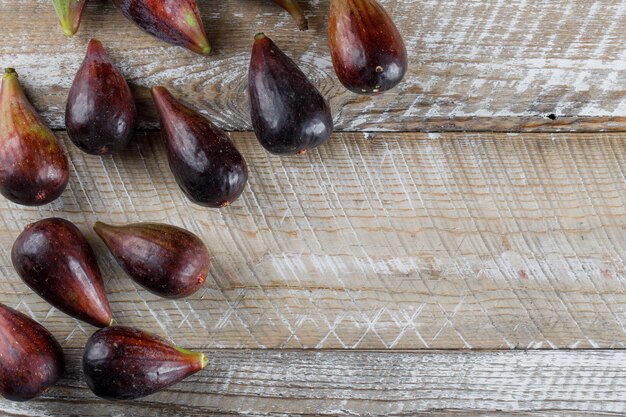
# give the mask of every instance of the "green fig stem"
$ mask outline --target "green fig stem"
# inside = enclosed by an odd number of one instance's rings
[[[6,79],[12,77],[19,78],[19,77],[16,70],[13,68],[9,68],[11,67],[7,68],[4,71],[3,79]]]
[[[71,37],[75,35],[79,28],[80,23],[80,19],[84,5],[76,4],[79,0],[54,0],[53,3],[63,31],[66,36]],[[79,9],[75,8],[79,5]]]
[[[174,348],[182,354],[187,356],[191,356],[197,358],[201,366],[201,369],[203,369],[208,365],[209,361],[209,360],[208,356],[203,353],[193,351],[179,347]]]
[[[296,21],[300,30],[303,31],[308,29],[308,21],[304,15],[303,11],[299,5],[296,0],[274,0],[275,4],[276,3],[289,12]]]
[[[212,47],[207,43],[207,45],[203,46],[202,49],[201,54],[204,55],[210,55],[212,51]]]
[[[256,40],[258,40],[266,38],[266,35],[264,33],[260,32],[256,34],[254,38]]]

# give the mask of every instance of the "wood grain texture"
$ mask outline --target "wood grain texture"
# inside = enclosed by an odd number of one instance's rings
[[[564,348],[625,347],[626,343],[626,266],[626,191],[624,134],[367,134],[338,134],[319,150],[301,157],[279,158],[265,153],[251,133],[232,133],[232,138],[250,164],[250,184],[239,201],[225,210],[211,210],[188,204],[169,171],[161,142],[156,134],[142,134],[124,154],[101,159],[83,154],[63,138],[72,160],[71,185],[59,201],[42,208],[24,208],[0,199],[0,301],[27,312],[55,333],[66,347],[81,347],[92,330],[58,312],[29,291],[12,269],[8,250],[24,225],[48,216],[61,216],[78,224],[96,247],[117,322],[158,332],[186,346],[201,348],[347,348],[372,349],[473,348]],[[90,229],[96,220],[114,223],[141,221],[167,222],[188,228],[202,237],[213,256],[213,267],[205,289],[183,301],[162,300],[138,288],[126,277]]]
[[[82,417],[102,415],[144,417],[164,416],[168,417],[230,415],[273,416],[381,416],[471,416],[551,417],[566,416],[623,416],[626,412],[626,385],[623,376],[626,372],[626,351],[592,351],[474,352],[470,353],[438,352],[413,353],[407,352],[370,352],[216,351],[210,353],[211,361],[206,369],[167,391],[133,402],[107,402],[97,399],[86,387],[80,368],[81,351],[72,349],[68,354],[69,368],[66,377],[43,398],[26,404],[0,403],[0,414],[11,416],[67,417],[78,415]]]
[[[549,3],[536,0],[474,0],[470,1],[428,0],[417,2],[405,0],[382,0],[404,35],[410,58],[410,69],[405,81],[395,91],[376,97],[355,96],[342,88],[332,70],[326,38],[328,0],[302,1],[312,30],[299,33],[289,16],[268,0],[200,0],[206,28],[217,52],[210,58],[201,57],[183,49],[169,46],[145,34],[124,19],[109,1],[90,1],[79,36],[68,41],[61,32],[49,0],[0,0],[0,26],[7,27],[0,48],[0,66],[16,66],[36,105],[54,128],[62,128],[66,96],[89,39],[99,37],[132,84],[137,98],[143,127],[156,127],[154,113],[148,92],[150,87],[162,84],[193,105],[204,110],[225,129],[238,131],[250,129],[246,89],[246,76],[253,34],[263,30],[301,66],[330,100],[338,131],[409,130],[436,131],[456,130],[469,131],[565,131],[626,130],[626,24],[626,2],[611,0],[556,0]]]

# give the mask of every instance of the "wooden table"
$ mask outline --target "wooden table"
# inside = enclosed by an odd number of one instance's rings
[[[23,404],[0,402],[1,416],[176,416],[241,415],[626,416],[626,211],[626,0],[468,0],[382,0],[403,32],[410,56],[410,71],[399,88],[378,97],[355,96],[341,87],[333,72],[326,40],[327,0],[301,1],[310,19],[311,31],[299,33],[290,18],[267,0],[200,0],[204,21],[216,52],[208,59],[155,40],[127,22],[109,1],[91,0],[79,35],[70,40],[62,36],[50,0],[0,0],[0,66],[15,66],[31,99],[64,143],[71,160],[71,183],[60,200],[43,208],[23,208],[0,198],[0,300],[40,320],[63,343],[70,364],[66,377],[41,399]],[[186,347],[205,350],[212,356],[208,369],[167,391],[136,402],[111,403],[98,400],[87,388],[79,370],[82,347],[94,329],[67,317],[29,291],[12,268],[8,251],[24,225],[51,215],[75,221],[96,248],[117,323],[150,330]],[[319,86],[334,110],[337,134],[318,151],[299,157],[270,157],[250,132],[245,78],[254,33],[264,30]],[[148,91],[154,85],[164,85],[227,130],[250,164],[250,183],[240,201],[225,210],[211,210],[192,205],[183,197],[168,168]],[[185,301],[166,301],[141,290],[126,277],[90,229],[96,219],[108,222],[159,221],[183,226],[199,234],[211,250],[214,263],[205,289]],[[71,145],[62,129],[67,92],[90,38],[98,36],[132,84],[141,113],[141,131],[128,151],[105,159],[86,155]]]

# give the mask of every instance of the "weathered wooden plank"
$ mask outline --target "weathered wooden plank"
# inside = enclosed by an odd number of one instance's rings
[[[137,401],[115,403],[98,400],[86,387],[80,371],[80,351],[72,349],[69,353],[67,376],[42,399],[24,404],[0,403],[0,412],[13,416],[23,415],[65,417],[74,416],[162,416],[253,415],[257,416],[330,415],[459,416],[623,416],[626,412],[626,383],[623,376],[626,372],[626,351],[544,351],[499,353],[493,352],[428,352],[419,354],[407,352],[381,352],[234,351],[216,351],[211,353],[211,361],[207,369],[167,391]]]
[[[240,200],[225,210],[202,209],[187,202],[170,174],[160,141],[155,134],[142,134],[126,153],[101,159],[83,154],[64,139],[72,160],[71,185],[59,201],[40,209],[19,207],[0,198],[0,301],[29,312],[53,331],[67,347],[81,347],[91,330],[54,310],[27,289],[11,267],[9,249],[25,224],[49,216],[60,216],[75,222],[95,243],[117,322],[169,335],[182,345],[210,348],[244,347],[397,349],[458,348],[624,347],[626,343],[626,268],[626,195],[624,134],[379,134],[338,134],[319,150],[300,157],[279,158],[265,153],[251,133],[235,133],[232,138],[248,160],[251,171],[249,186]],[[158,221],[180,225],[200,234],[212,252],[214,263],[206,288],[185,301],[162,300],[138,289],[121,271],[89,228],[97,219],[109,222]]]
[[[230,130],[250,130],[246,91],[246,74],[252,37],[256,32],[266,31],[311,77],[330,100],[339,130],[499,130],[626,130],[626,51],[623,40],[626,36],[626,3],[622,1],[554,0],[549,5],[537,0],[475,0],[471,1],[433,0],[420,1],[382,0],[405,36],[410,56],[410,70],[404,83],[393,92],[376,97],[359,97],[345,91],[334,76],[326,42],[326,16],[329,0],[302,2],[311,21],[311,31],[299,33],[288,16],[267,0],[204,0],[200,3],[209,35],[217,52],[209,59],[178,48],[168,46],[144,34],[123,18],[109,2],[91,2],[81,31],[75,39],[67,40],[58,28],[50,0],[0,0],[0,26],[6,27],[0,47],[0,65],[17,67],[35,103],[55,128],[62,128],[66,95],[89,38],[100,37],[134,86],[144,127],[155,127],[155,119],[148,88],[162,83],[196,106],[203,109],[222,126]]]

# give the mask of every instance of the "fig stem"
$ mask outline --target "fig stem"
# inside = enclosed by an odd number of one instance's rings
[[[260,32],[256,34],[254,38],[256,40],[262,39],[266,38],[266,35],[262,32]]]
[[[8,67],[4,71],[3,79],[4,78],[14,77],[19,78],[19,77],[16,70],[13,68]]]
[[[186,349],[179,347],[175,347],[175,349],[184,355],[194,356],[195,357],[199,357],[199,361],[201,365],[201,369],[203,369],[208,365],[209,361],[208,356],[203,353],[196,352]]]

